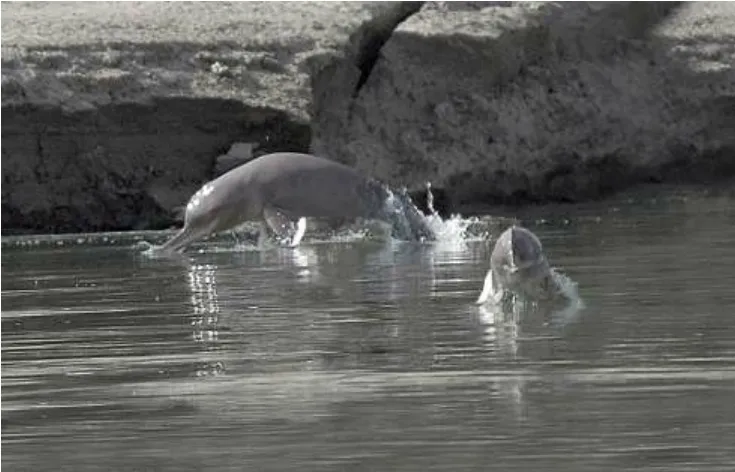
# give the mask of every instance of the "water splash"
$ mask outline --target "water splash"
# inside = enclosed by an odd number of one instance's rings
[[[138,241],[133,245],[134,251],[138,252],[147,257],[156,258],[158,253],[156,249],[159,247],[147,241]]]
[[[559,327],[564,326],[577,320],[580,314],[585,307],[584,300],[580,297],[578,289],[578,283],[556,268],[551,268],[552,277],[563,297],[568,301],[563,307],[552,311],[551,316],[550,324]]]
[[[321,235],[316,235],[309,239],[312,242],[327,243],[349,243],[365,241],[374,241],[384,243],[392,240],[391,233],[392,228],[390,224],[382,221],[359,219],[352,223],[333,230],[327,234]]]
[[[578,288],[578,284],[558,269],[556,268],[551,268],[551,274],[555,284],[559,287],[559,292],[569,300],[575,300],[579,299]]]
[[[556,329],[560,329],[577,320],[585,306],[583,299],[579,296],[577,283],[557,268],[551,268],[551,275],[560,295],[549,301],[539,301],[531,300],[517,294],[506,292],[502,299],[496,303],[491,301],[478,306],[481,316],[486,320],[491,320],[495,323],[503,322],[517,325],[527,316],[546,319],[549,326]]]
[[[431,187],[431,182],[426,182],[428,215],[423,216],[427,225],[434,234],[437,245],[443,247],[452,247],[468,241],[475,241],[488,239],[490,232],[488,228],[484,228],[481,219],[477,217],[463,217],[458,214],[450,215],[448,219],[443,219],[436,210],[434,206],[434,197]]]

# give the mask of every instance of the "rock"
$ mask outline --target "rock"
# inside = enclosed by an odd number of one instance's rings
[[[638,2],[583,3],[469,2],[429,2],[399,25],[383,45],[376,62],[357,87],[338,72],[315,83],[312,150],[355,166],[391,184],[420,190],[426,181],[443,190],[458,208],[480,202],[575,201],[599,197],[640,182],[735,176],[735,35],[735,5],[729,2],[660,3]]]
[[[356,56],[355,44],[365,41],[377,19],[383,22],[406,5],[388,2],[307,2],[284,5],[270,2],[134,2],[72,3],[3,2],[2,7],[2,158],[3,162],[2,233],[114,230],[165,228],[175,223],[181,207],[199,186],[216,175],[216,159],[235,142],[257,143],[257,154],[282,150],[307,151],[310,143],[311,70],[331,58]]]
[[[254,152],[257,146],[257,143],[238,143],[240,142],[232,144],[228,152],[227,156],[244,161],[245,162],[251,160],[254,156]]]
[[[222,155],[217,158],[215,168],[215,175],[218,176],[237,166],[241,165],[249,161],[255,157],[254,152],[257,144],[253,143],[233,143],[227,154]]]

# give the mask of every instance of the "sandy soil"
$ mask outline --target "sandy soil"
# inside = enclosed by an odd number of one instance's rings
[[[144,101],[153,96],[185,95],[191,97],[235,98],[248,104],[277,108],[307,119],[310,100],[308,82],[308,62],[321,56],[338,53],[356,27],[370,17],[377,6],[363,2],[103,2],[2,2],[2,45],[3,105],[30,102],[59,105],[68,110],[82,109],[112,101]]]

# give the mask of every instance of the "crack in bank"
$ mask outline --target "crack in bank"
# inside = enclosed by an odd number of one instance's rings
[[[403,2],[395,10],[381,17],[377,18],[365,26],[364,36],[362,37],[357,49],[356,65],[360,71],[360,76],[353,92],[352,97],[354,99],[358,96],[362,88],[369,78],[379,58],[382,49],[397,28],[405,21],[413,15],[420,11],[425,2]]]
[[[43,133],[39,132],[35,134],[36,142],[36,151],[37,163],[33,169],[34,174],[38,183],[47,183],[48,179],[44,146],[43,145]]]

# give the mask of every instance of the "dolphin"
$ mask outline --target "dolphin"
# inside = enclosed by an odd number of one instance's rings
[[[506,294],[515,294],[534,301],[549,301],[563,297],[560,287],[552,272],[543,250],[542,245],[538,237],[528,229],[514,225],[504,231],[497,240],[490,257],[490,267],[485,278],[483,288],[480,295],[476,301],[477,304],[483,304],[490,300],[496,303],[500,303]]]
[[[234,168],[202,186],[190,199],[186,207],[183,228],[158,249],[163,252],[181,252],[190,243],[211,234],[231,229],[247,221],[261,221],[261,236],[266,224],[280,239],[289,238],[291,248],[298,245],[306,230],[306,217],[355,218],[377,219],[390,223],[394,238],[414,240],[432,240],[436,237],[421,213],[412,203],[406,191],[394,192],[377,180],[362,175],[352,168],[328,159],[308,154],[289,152],[280,152],[261,156]]]

